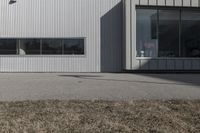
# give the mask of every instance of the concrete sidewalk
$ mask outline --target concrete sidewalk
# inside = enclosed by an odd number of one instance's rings
[[[135,74],[120,74],[98,73],[45,73],[0,73],[0,101],[10,101],[33,100],[44,100],[48,99],[69,100],[93,100],[97,99],[108,100],[130,100],[153,99],[161,99],[165,100],[172,99],[200,99],[200,74]]]

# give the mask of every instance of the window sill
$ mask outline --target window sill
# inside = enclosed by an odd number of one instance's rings
[[[79,57],[84,58],[87,56],[85,55],[0,55],[0,57],[77,57],[78,58]]]

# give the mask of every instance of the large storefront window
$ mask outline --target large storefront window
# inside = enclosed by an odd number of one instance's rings
[[[150,9],[146,10],[138,9],[137,12],[137,44],[138,44],[136,48],[137,50],[137,56],[142,57],[155,57],[157,56],[156,52],[158,39],[157,38],[157,10],[152,10]]]
[[[136,45],[137,53],[137,57],[200,57],[200,10],[198,11],[187,11],[190,9],[182,9],[178,8],[176,9],[164,8],[160,8],[158,7],[154,9],[148,9],[144,8],[144,9],[141,8],[137,9],[137,40]]]

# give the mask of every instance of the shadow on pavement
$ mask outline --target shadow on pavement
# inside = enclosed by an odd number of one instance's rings
[[[103,78],[103,76],[95,75],[58,75],[61,77],[70,77],[82,79],[93,80],[100,81],[117,82],[129,82],[138,83],[153,84],[174,85],[185,85],[189,86],[194,85],[200,85],[200,83],[199,82],[195,80],[191,81],[191,78],[190,80],[184,77],[177,78],[177,77],[170,75],[172,76],[168,75],[160,75],[152,74],[154,75],[147,74],[143,75],[145,74],[140,74],[140,75],[148,77],[152,77],[166,80],[170,80],[166,82],[157,82],[141,80],[127,80],[115,79],[107,78]],[[177,83],[177,81],[179,82],[181,83]],[[192,82],[189,82],[190,81]]]

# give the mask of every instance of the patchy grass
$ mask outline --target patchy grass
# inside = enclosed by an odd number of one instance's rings
[[[20,133],[24,132],[33,133],[49,133],[56,132],[54,133],[77,132],[87,133],[102,132],[144,132],[161,133],[159,132],[168,133],[178,132],[185,133],[195,133],[200,132],[200,101],[143,101],[121,102],[92,101],[41,101],[33,102],[28,101],[24,102],[0,102],[0,132],[3,133],[15,133],[19,132]]]

